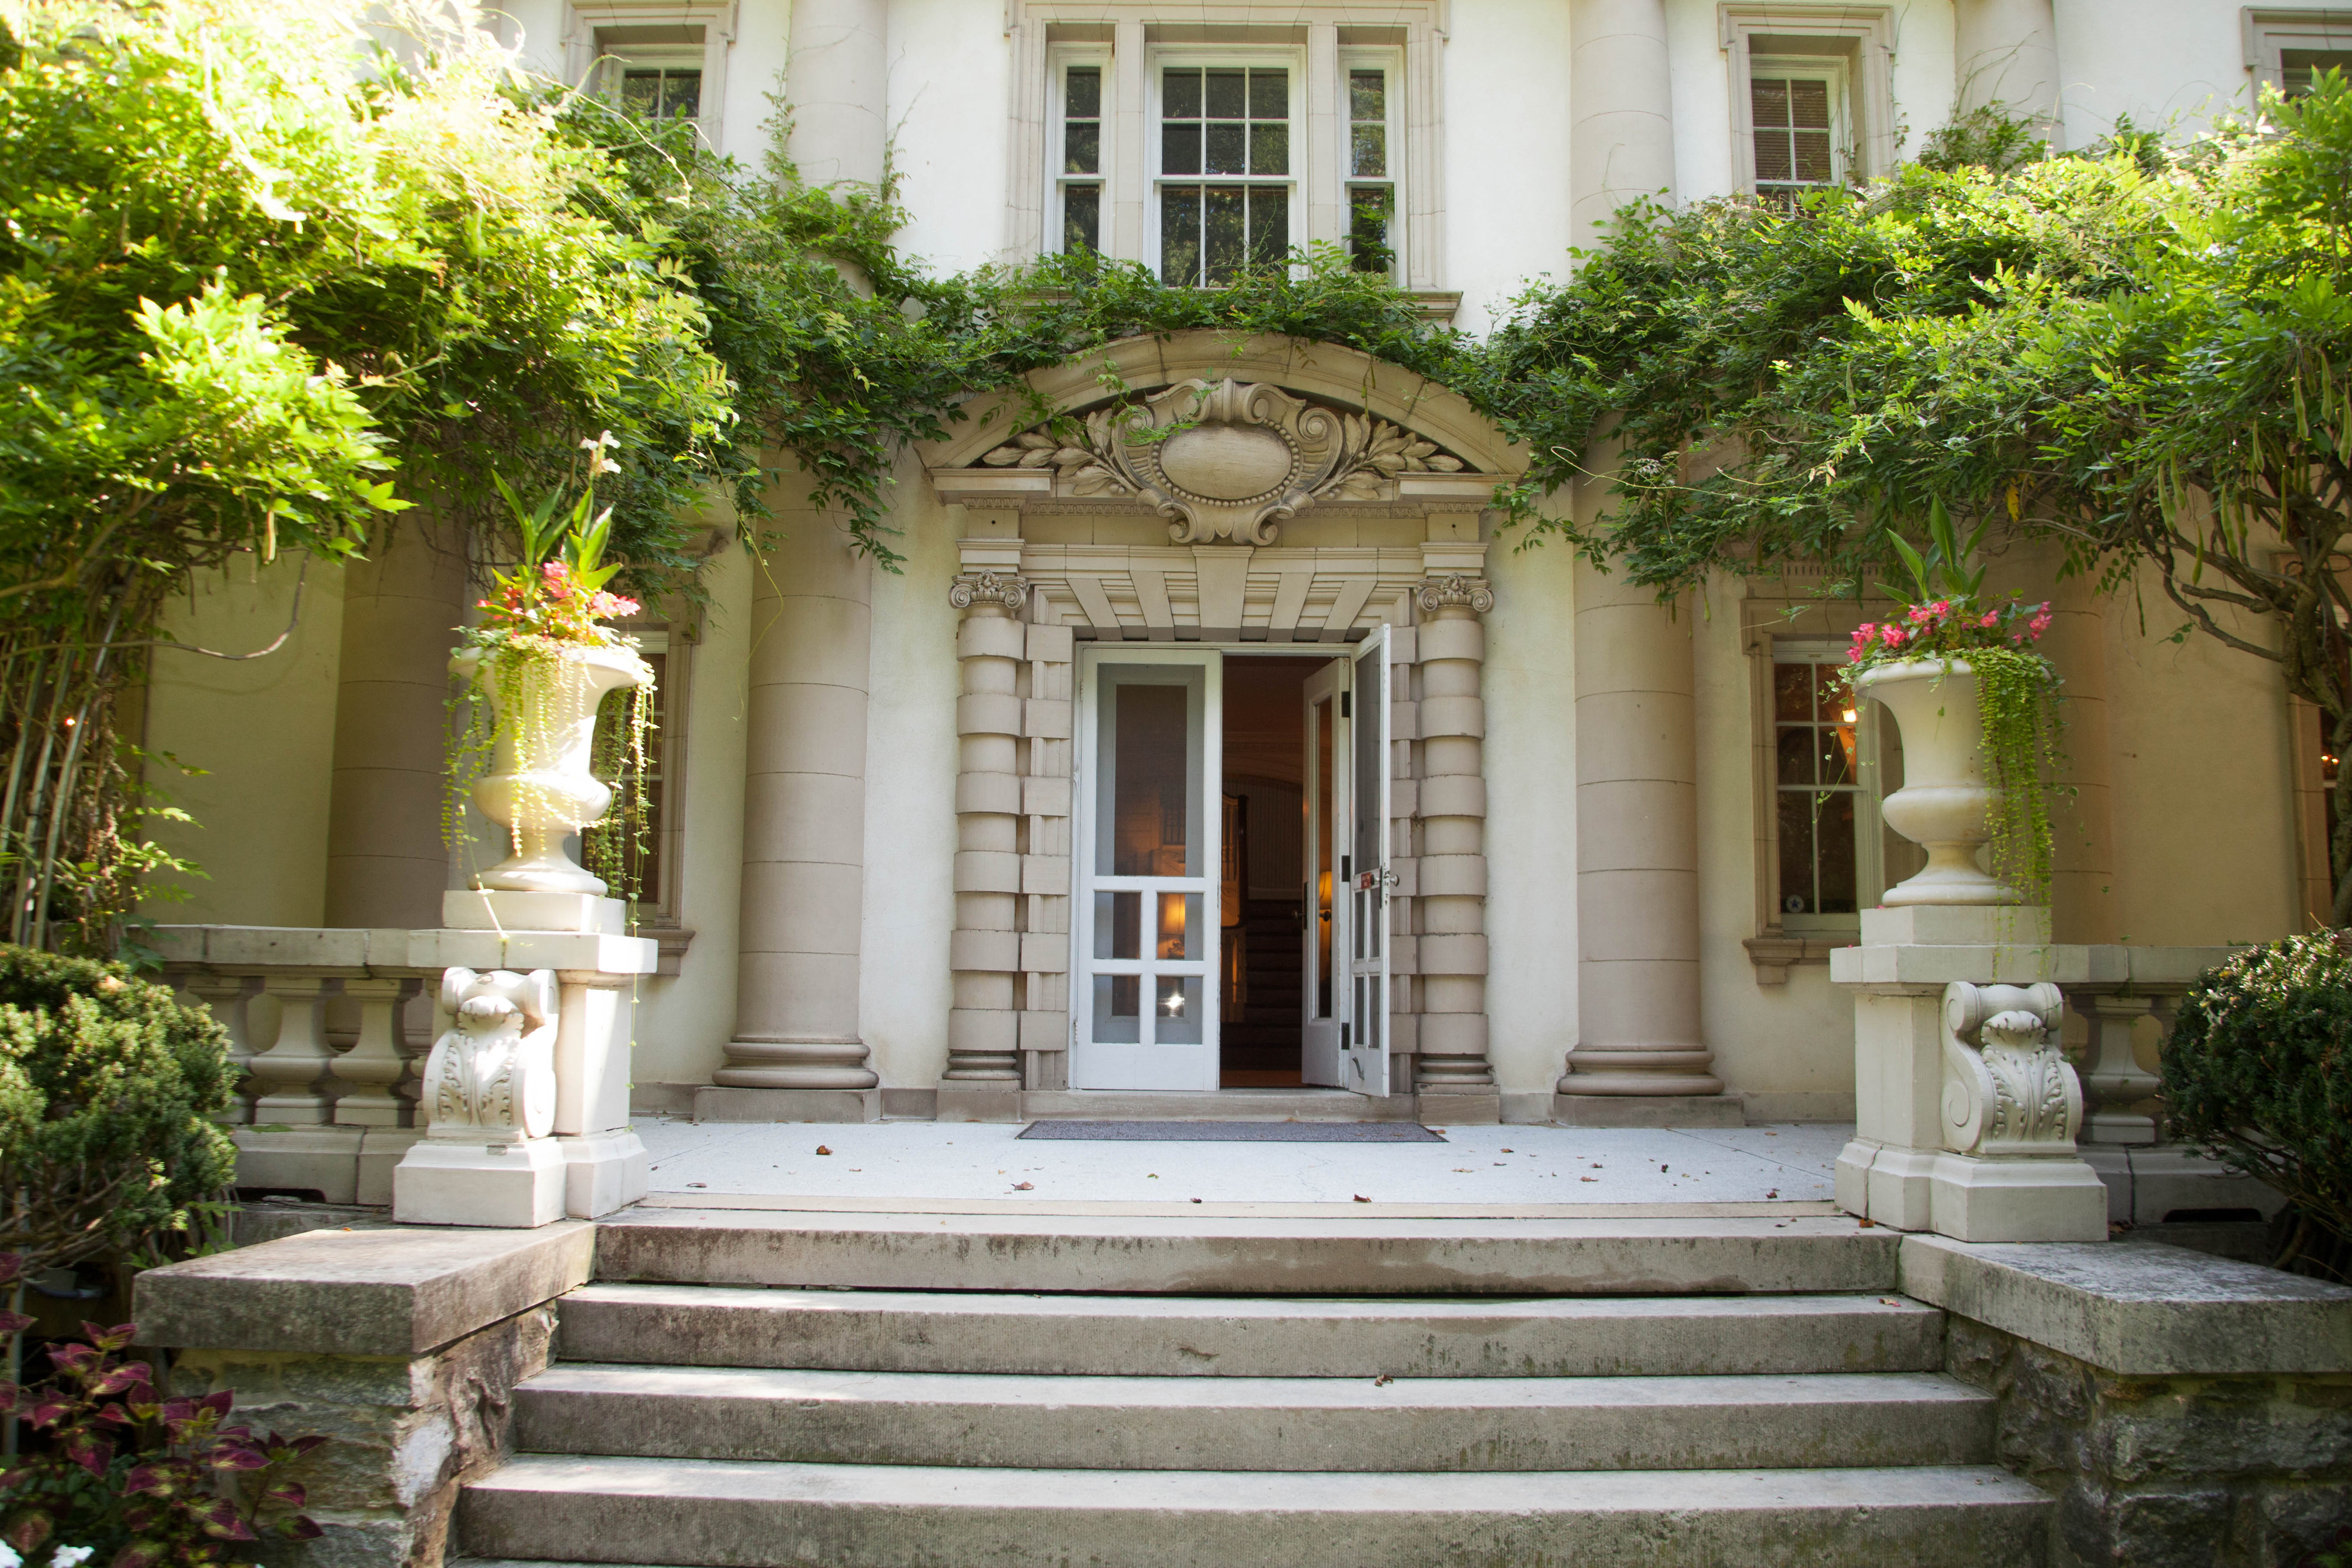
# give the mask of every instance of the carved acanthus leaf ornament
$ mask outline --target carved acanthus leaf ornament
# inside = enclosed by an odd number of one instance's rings
[[[1387,421],[1311,403],[1270,384],[1188,380],[1140,402],[1099,409],[1087,417],[1023,433],[982,455],[984,465],[1052,470],[1057,493],[1074,497],[1136,497],[1171,518],[1171,538],[1177,543],[1272,544],[1280,522],[1320,500],[1392,500],[1403,474],[1462,472],[1465,464],[1432,443]]]
[[[2080,1082],[2057,1041],[2064,1005],[2058,987],[2046,983],[2027,987],[1985,986],[1955,981],[1946,988],[1943,1023],[1944,1079],[1941,1102],[1946,1145],[1960,1153],[1985,1155],[2045,1156],[2073,1152],[2084,1110]]]

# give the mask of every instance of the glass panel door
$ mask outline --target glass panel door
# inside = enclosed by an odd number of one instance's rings
[[[1339,658],[1309,678],[1305,686],[1302,1010],[1302,1080],[1308,1085],[1339,1086],[1342,1082],[1341,1035],[1349,1004],[1345,930],[1349,850],[1346,820],[1349,795],[1347,780],[1350,755],[1348,738],[1349,661]]]
[[[1085,1089],[1215,1090],[1218,1086],[1216,958],[1219,925],[1222,812],[1215,810],[1221,765],[1221,662],[1215,652],[1122,650],[1081,665],[1082,741],[1079,797],[1087,819],[1080,825],[1072,1085]]]
[[[1350,852],[1345,863],[1350,872],[1346,974],[1349,991],[1348,1014],[1340,1031],[1344,1087],[1370,1095],[1389,1094],[1388,911],[1392,873],[1389,866],[1390,695],[1387,628],[1381,627],[1358,647],[1352,662]]]

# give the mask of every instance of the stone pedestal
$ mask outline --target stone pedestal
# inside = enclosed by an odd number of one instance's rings
[[[2094,948],[2052,945],[2047,908],[1916,905],[1864,912],[1862,944],[1832,954],[1832,980],[1855,991],[1857,1126],[1835,1169],[1840,1206],[1893,1228],[1932,1231],[1970,1241],[2092,1240],[2106,1237],[2107,1189],[2074,1147],[2082,1113],[2081,1089],[2054,1041],[2063,1007],[2055,983],[2088,981]]]
[[[1746,1124],[1743,1103],[1735,1096],[1722,1094],[1664,1095],[1604,1095],[1559,1092],[1552,1096],[1552,1120],[1563,1125],[1599,1128],[1738,1128]]]
[[[659,954],[654,940],[625,936],[625,909],[621,901],[567,894],[467,891],[446,895],[443,929],[412,933],[411,959],[432,968],[551,973],[559,996],[551,1064],[555,1086],[546,1131],[505,1145],[488,1137],[478,1145],[433,1132],[409,1149],[394,1171],[395,1216],[404,1223],[536,1226],[562,1217],[595,1218],[638,1200],[649,1188],[649,1161],[641,1141],[628,1126],[627,1099],[635,980],[655,971]],[[560,919],[564,927],[525,925]]]
[[[709,1085],[696,1089],[693,1115],[698,1123],[863,1123],[878,1121],[882,1113],[880,1088],[784,1090]]]

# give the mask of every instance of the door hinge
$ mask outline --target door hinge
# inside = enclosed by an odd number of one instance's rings
[[[1351,692],[1343,689],[1339,694],[1339,714],[1342,718],[1351,717]]]
[[[1342,1021],[1339,1026],[1339,1047],[1344,1051],[1350,1050],[1351,1027],[1349,1021]]]
[[[1352,882],[1353,878],[1351,855],[1343,855],[1341,859],[1340,882],[1344,885]]]

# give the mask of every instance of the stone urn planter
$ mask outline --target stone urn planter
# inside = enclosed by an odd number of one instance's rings
[[[1902,738],[1905,787],[1883,801],[1885,821],[1928,852],[1927,867],[1882,895],[1885,905],[1943,904],[1993,905],[2021,903],[2021,895],[1982,870],[1977,854],[1991,837],[1994,792],[1987,782],[1977,673],[1964,659],[1939,657],[1877,664],[1855,677],[1856,691],[1885,705],[1895,719]]]
[[[574,644],[541,654],[492,656],[478,649],[461,650],[450,662],[451,673],[479,685],[491,707],[494,727],[493,766],[473,785],[473,800],[485,815],[508,830],[512,853],[478,877],[478,885],[485,890],[604,895],[607,884],[574,861],[565,848],[564,838],[601,821],[612,802],[612,789],[593,776],[592,766],[596,712],[605,695],[651,681],[652,670],[632,648]]]

